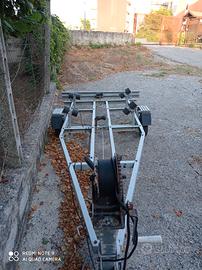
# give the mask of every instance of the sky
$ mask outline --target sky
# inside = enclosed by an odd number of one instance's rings
[[[89,7],[96,6],[96,4],[97,0],[51,0],[51,13],[54,14],[58,15],[63,22],[64,22],[66,26],[79,26],[81,18],[84,18],[84,10],[88,11]],[[150,5],[152,0],[133,0],[135,4],[135,6],[136,12],[141,13],[146,13],[150,11]],[[182,2],[184,7],[186,1],[186,3],[192,3],[198,1],[196,0],[172,0],[175,5],[178,3]],[[87,13],[87,17],[88,19],[88,15]]]
[[[58,15],[63,22],[68,26],[73,25],[80,25],[80,19],[84,17],[84,10],[88,8],[88,4],[89,6],[94,0],[51,0],[51,13],[54,14]]]

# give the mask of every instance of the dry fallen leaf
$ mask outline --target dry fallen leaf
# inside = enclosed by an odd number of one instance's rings
[[[179,210],[173,209],[177,217],[181,217],[183,213],[181,212],[183,211]]]
[[[82,258],[79,254],[78,249],[82,241],[85,237],[86,233],[84,229],[80,229],[80,235],[78,234],[77,227],[82,225],[80,217],[78,217],[77,212],[75,208],[79,211],[78,206],[73,193],[72,194],[72,189],[70,177],[64,155],[60,145],[59,138],[55,136],[54,130],[49,129],[48,135],[49,137],[49,141],[45,148],[45,153],[50,159],[53,167],[56,173],[60,180],[60,189],[64,194],[64,198],[60,205],[59,222],[58,227],[62,229],[64,234],[64,242],[61,247],[64,257],[64,265],[58,269],[63,270],[69,270],[69,266],[71,265],[71,270],[76,270],[81,269],[83,262]],[[88,154],[88,150],[83,148],[76,140],[79,139],[85,139],[86,134],[78,134],[74,137],[75,140],[71,140],[67,143],[67,147],[71,157],[73,161],[83,161],[85,156]],[[90,187],[90,183],[89,178],[90,174],[89,171],[84,171],[82,172],[78,172],[77,176],[80,183],[81,189],[85,198]],[[89,269],[87,266],[85,269]]]

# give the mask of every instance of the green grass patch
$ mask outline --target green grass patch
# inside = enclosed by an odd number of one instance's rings
[[[95,49],[106,48],[114,47],[114,45],[110,44],[106,44],[94,43],[90,43],[89,46],[91,49]]]
[[[163,67],[159,69],[155,72],[150,74],[147,74],[146,76],[158,78],[161,78],[170,75],[175,74],[180,75],[197,76],[202,76],[202,69],[199,69],[199,68],[186,65],[174,65],[176,66],[171,66]]]

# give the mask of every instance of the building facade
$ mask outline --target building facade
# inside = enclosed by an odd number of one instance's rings
[[[144,18],[146,14],[148,14],[153,11],[158,10],[162,7],[164,7],[172,10],[173,15],[175,16],[181,13],[185,14],[184,13],[187,7],[199,1],[195,0],[135,0],[135,18],[136,26],[134,32],[136,32],[137,33],[141,25],[144,21]]]
[[[95,29],[99,31],[118,32],[126,32],[133,33],[134,13],[134,2],[136,1],[128,0],[97,0],[97,29]]]

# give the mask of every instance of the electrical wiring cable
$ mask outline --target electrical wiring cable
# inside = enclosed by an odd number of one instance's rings
[[[130,218],[128,213],[127,215],[127,238],[125,252],[123,266],[123,270],[127,269],[126,268],[127,260],[128,251],[130,243]]]
[[[134,231],[132,240],[133,242],[133,246],[131,250],[127,256],[127,257],[124,256],[123,258],[113,259],[106,259],[102,261],[116,262],[123,261],[126,259],[127,260],[131,257],[135,250],[137,246],[138,240],[138,234],[137,230],[138,218],[137,216],[129,216],[129,217],[132,221],[134,225]],[[130,225],[128,228],[128,225],[127,227],[130,231]],[[128,231],[127,234],[128,236]]]

